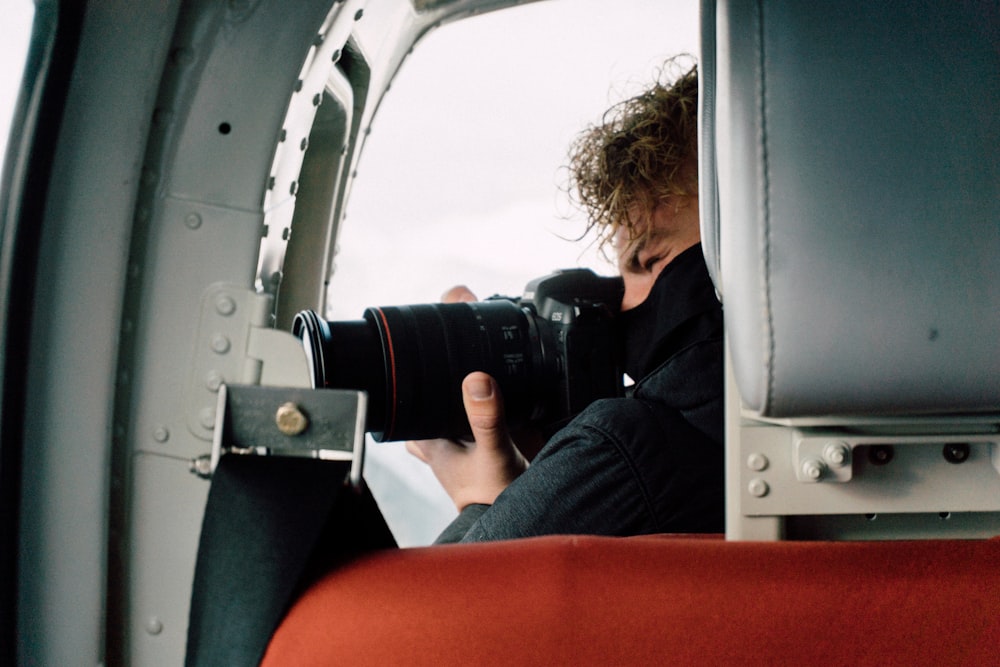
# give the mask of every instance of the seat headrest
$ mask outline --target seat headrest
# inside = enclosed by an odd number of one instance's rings
[[[722,293],[735,374],[745,404],[762,415],[775,417],[1000,412],[1000,112],[1000,19],[983,4],[967,2],[874,3],[862,0],[833,3],[804,3],[797,0],[719,1],[714,18],[717,43],[711,49],[703,107],[713,131],[714,144],[702,142],[702,204],[717,197],[716,240],[706,239],[706,255]]]

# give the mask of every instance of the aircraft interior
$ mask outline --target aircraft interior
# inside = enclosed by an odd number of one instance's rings
[[[1000,63],[1000,8],[988,0],[806,3],[792,0],[677,0],[697,16],[699,202],[702,252],[725,316],[725,535],[552,535],[481,544],[404,546],[366,483],[373,433],[393,435],[393,404],[374,430],[365,390],[323,388],[328,309],[352,187],[365,176],[361,157],[391,83],[424,38],[487,14],[527,10],[525,0],[38,0],[0,186],[0,302],[2,306],[0,492],[0,664],[23,665],[776,665],[1000,665]],[[387,307],[369,316],[385,337],[398,314]]]

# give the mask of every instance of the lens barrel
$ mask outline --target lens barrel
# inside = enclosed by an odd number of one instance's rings
[[[314,387],[364,389],[369,395],[366,429],[379,441],[443,437],[464,438],[471,432],[462,402],[461,382],[469,372],[485,371],[496,379],[504,398],[507,421],[513,428],[539,418],[547,388],[556,374],[556,363],[540,336],[532,315],[512,301],[502,299],[484,302],[416,305],[367,308],[363,320],[332,322],[320,318],[314,311],[303,311],[296,316],[292,332],[302,339],[313,370]]]

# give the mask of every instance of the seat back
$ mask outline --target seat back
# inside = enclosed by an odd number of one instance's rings
[[[974,2],[803,3],[792,0],[722,0],[704,3],[702,193],[707,258],[724,301],[733,392],[728,439],[730,455],[730,534],[735,537],[791,536],[783,517],[854,515],[845,534],[897,535],[902,528],[871,530],[871,515],[927,515],[936,526],[955,530],[957,513],[1000,511],[1000,455],[996,433],[1000,415],[1000,137],[1000,21],[994,9]],[[995,521],[978,516],[959,531],[997,533]]]

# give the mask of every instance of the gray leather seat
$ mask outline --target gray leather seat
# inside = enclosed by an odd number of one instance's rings
[[[860,460],[858,446],[896,445],[896,474],[885,495],[904,493],[900,476],[908,478],[905,495],[918,499],[932,483],[915,480],[917,443],[891,434],[919,434],[938,453],[950,442],[968,444],[967,479],[945,466],[947,489],[975,482],[980,496],[989,496],[974,511],[1000,511],[1000,444],[995,441],[1000,412],[1000,24],[995,6],[973,2],[805,3],[795,0],[703,1],[701,196],[705,253],[724,303],[732,373],[741,400],[731,409],[732,439],[746,443],[748,426],[787,429],[780,439],[798,486],[781,509],[752,510],[753,503],[772,503],[783,482],[745,461],[764,445],[734,447],[730,471],[740,478],[729,491],[747,502],[732,517],[812,514],[817,507],[799,493],[816,494],[814,482],[845,482],[817,514],[943,513],[972,511],[967,501],[948,506],[946,493],[908,505],[886,503],[877,491],[863,492],[872,509],[863,509],[853,488],[876,474]],[[871,434],[867,439],[847,439],[849,471],[829,460],[816,480],[800,469],[814,453],[797,451],[803,433],[838,439],[843,432]]]

